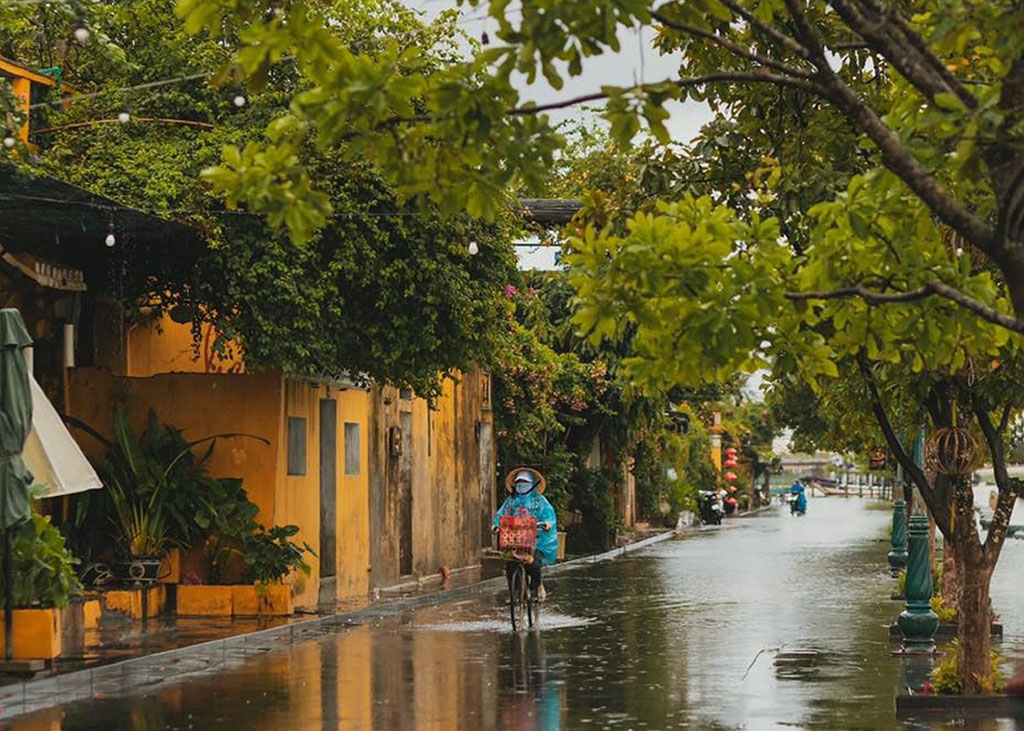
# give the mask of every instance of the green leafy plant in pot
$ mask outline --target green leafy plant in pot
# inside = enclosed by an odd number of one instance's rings
[[[67,550],[64,538],[58,529],[51,524],[49,517],[44,517],[33,511],[32,520],[18,528],[13,545],[13,607],[18,608],[64,608],[68,603],[70,598],[80,587],[76,571],[77,559]],[[4,572],[0,572],[0,597],[5,591]]]
[[[116,564],[120,578],[136,581],[154,581],[166,551],[172,545],[190,547],[204,540],[229,509],[248,502],[243,491],[228,480],[219,480],[208,475],[205,468],[217,439],[245,436],[267,443],[265,439],[234,433],[216,434],[192,441],[186,440],[180,430],[170,425],[161,425],[154,411],[150,410],[145,428],[138,435],[131,429],[125,408],[121,406],[114,416],[114,441],[109,441],[86,424],[74,421],[75,426],[89,433],[107,447],[106,459],[97,467],[108,489],[100,496],[86,496],[77,502],[72,533],[83,545],[96,546],[94,527],[100,516],[109,516],[114,523],[113,542],[119,560]],[[204,452],[196,453],[192,450],[203,443],[210,444]]]

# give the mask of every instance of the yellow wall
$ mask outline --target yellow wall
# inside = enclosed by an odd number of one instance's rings
[[[210,324],[202,324],[199,344],[195,343],[191,326],[176,323],[166,316],[155,322],[132,326],[128,332],[126,376],[145,377],[161,373],[176,372],[215,373],[244,373],[244,365],[237,347],[222,357],[214,352],[214,343],[217,337],[215,329]]]
[[[320,542],[320,399],[331,398],[337,401],[337,479],[336,510],[337,560],[336,571],[339,599],[367,595],[369,588],[370,545],[368,502],[368,393],[358,390],[327,386],[296,378],[285,378],[284,407],[279,442],[278,479],[281,486],[277,499],[278,523],[296,524],[301,529],[295,540],[307,542],[318,551]],[[306,475],[287,475],[287,417],[306,418]],[[296,607],[315,608],[318,600],[320,576],[319,560],[310,561],[313,570],[310,576],[297,575],[291,580],[296,592]],[[345,476],[345,422],[360,424],[360,475]]]
[[[145,378],[115,378],[107,371],[91,368],[70,370],[70,392],[69,414],[91,426],[108,438],[112,436],[113,418],[117,404],[127,404],[130,422],[138,428],[144,425],[150,408],[154,409],[160,422],[181,428],[186,439],[193,440],[220,433],[245,433],[271,441],[269,446],[255,439],[237,438],[218,440],[209,464],[210,473],[217,476],[241,477],[249,496],[260,508],[258,520],[269,525],[275,523],[276,453],[280,427],[281,376],[277,374],[251,374],[244,377],[200,374],[168,374]],[[84,433],[77,433],[78,440],[89,455],[102,456],[102,447]]]
[[[427,404],[421,399],[405,402],[393,388],[375,388],[371,398],[371,428],[375,437],[371,445],[370,508],[373,571],[372,583],[378,587],[400,582],[402,461],[411,460],[412,486],[412,521],[413,575],[435,575],[443,565],[451,569],[477,565],[480,559],[482,514],[492,508],[494,449],[480,446],[476,437],[476,422],[491,422],[491,414],[483,406],[486,380],[479,374],[463,375],[458,384],[447,380],[434,409],[428,413]],[[403,411],[412,416],[412,455],[395,456],[388,453],[388,429],[401,426]]]
[[[339,489],[337,503],[337,517],[338,563],[337,570],[339,599],[363,596],[369,594],[370,562],[369,484],[369,404],[369,394],[365,391],[350,389],[338,393],[338,471]],[[345,475],[345,434],[344,426],[346,422],[360,424],[360,471],[358,475]]]

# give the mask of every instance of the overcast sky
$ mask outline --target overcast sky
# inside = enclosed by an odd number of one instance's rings
[[[650,28],[639,30],[622,28],[619,33],[621,48],[619,53],[609,53],[584,60],[583,73],[577,77],[569,78],[561,91],[555,91],[542,78],[528,87],[524,81],[520,90],[524,99],[544,103],[599,91],[602,85],[626,86],[642,82],[651,82],[678,77],[678,60],[672,56],[661,56],[652,46],[653,33]],[[676,141],[689,142],[698,132],[701,126],[712,118],[710,110],[702,103],[687,102],[670,104],[671,117],[666,124]],[[461,26],[469,35],[479,39],[486,30],[493,40],[497,27],[494,21],[486,18],[486,4],[473,8],[463,5]],[[405,0],[406,4],[424,13],[428,20],[447,8],[458,8],[456,0]],[[595,116],[578,108],[551,111],[550,116],[554,121]],[[518,16],[519,0],[511,0],[507,16],[511,19]]]

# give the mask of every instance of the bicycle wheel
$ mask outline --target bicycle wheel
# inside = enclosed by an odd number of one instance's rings
[[[514,569],[510,583],[510,614],[513,631],[517,631],[526,627],[526,617],[528,606],[528,592],[526,576],[524,567],[520,564]]]

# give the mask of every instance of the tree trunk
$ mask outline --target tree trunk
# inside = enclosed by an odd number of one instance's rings
[[[944,540],[943,547],[943,564],[941,588],[940,596],[945,606],[951,608],[958,608],[960,586],[955,557],[955,552],[951,543]]]
[[[990,693],[993,689],[990,634],[990,610],[989,589],[991,572],[979,555],[957,565],[962,578],[959,596],[959,634],[958,661],[964,694]]]

